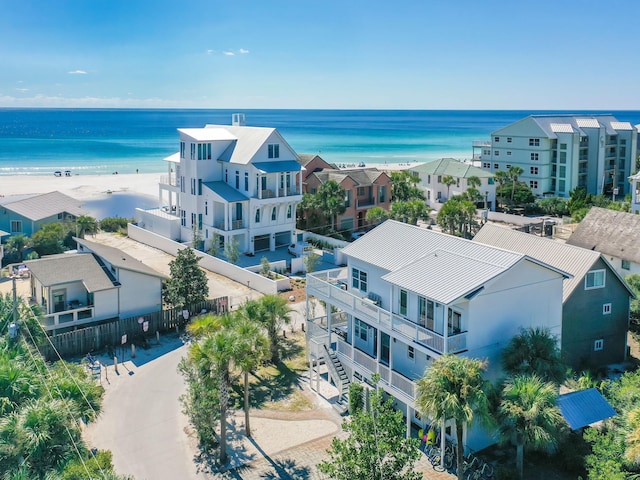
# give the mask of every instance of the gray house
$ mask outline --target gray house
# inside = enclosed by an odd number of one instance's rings
[[[563,297],[561,349],[564,360],[572,367],[577,369],[589,366],[601,366],[622,362],[626,359],[629,318],[629,301],[634,295],[628,286],[604,256],[597,252],[486,223],[472,241],[525,254],[571,274],[573,278],[564,278],[563,283]]]

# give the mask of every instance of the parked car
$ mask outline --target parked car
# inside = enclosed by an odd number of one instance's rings
[[[296,242],[298,243],[291,244],[288,248],[288,252],[293,255],[299,257],[305,254],[307,254],[313,251],[313,246],[306,242]]]
[[[54,174],[54,176],[59,177],[63,176],[62,175],[62,172],[60,171],[55,171]]]

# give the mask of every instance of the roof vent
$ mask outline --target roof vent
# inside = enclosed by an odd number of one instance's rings
[[[232,115],[232,126],[245,126],[246,124],[246,117],[244,113],[235,113],[233,114]]]

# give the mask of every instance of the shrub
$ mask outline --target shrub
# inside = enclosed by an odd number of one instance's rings
[[[349,413],[352,414],[362,410],[364,405],[363,398],[364,388],[361,383],[356,382],[349,385]]]
[[[100,227],[102,231],[109,232],[117,232],[121,230],[125,230],[127,228],[127,224],[134,221],[134,219],[130,219],[119,217],[108,217],[100,220]]]

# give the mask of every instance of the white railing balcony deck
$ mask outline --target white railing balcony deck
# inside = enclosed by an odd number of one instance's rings
[[[492,142],[483,140],[484,141],[473,141],[472,144],[473,147],[482,148],[491,147],[491,143]]]
[[[44,324],[46,329],[50,330],[86,323],[93,321],[94,313],[94,306],[80,306],[79,308],[68,310],[46,315],[44,317]]]
[[[159,183],[163,185],[167,185],[175,187],[179,187],[179,182],[178,178],[174,175],[161,175],[160,178]]]
[[[447,337],[445,350],[445,336],[430,329],[425,328],[410,320],[376,306],[370,299],[352,294],[343,288],[347,285],[347,268],[342,268],[308,274],[306,288],[308,294],[330,303],[344,311],[357,317],[373,326],[381,326],[398,334],[405,339],[407,343],[415,341],[438,353],[458,353],[467,350],[467,332],[461,332]]]

